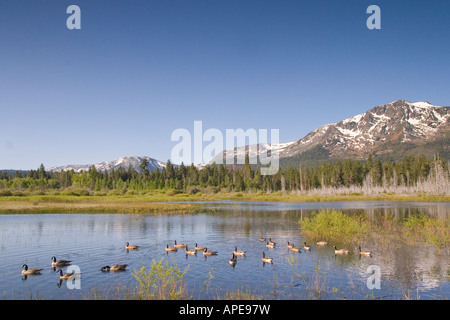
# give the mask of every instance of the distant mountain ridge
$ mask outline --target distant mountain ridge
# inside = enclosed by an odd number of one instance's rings
[[[140,170],[140,165],[143,159],[147,159],[148,162],[147,167],[149,171],[153,171],[156,169],[162,170],[166,165],[166,163],[146,156],[125,156],[112,161],[106,161],[99,163],[95,164],[75,165],[69,165],[54,167],[45,170],[55,172],[57,172],[74,170],[74,172],[88,171],[93,165],[97,171],[109,171],[113,169],[116,170],[120,167],[127,169],[130,167],[134,169],[139,172]]]
[[[280,163],[282,166],[297,165],[301,163],[337,159],[366,159],[370,153],[377,157],[388,160],[399,160],[408,155],[416,155],[422,153],[428,155],[439,154],[450,160],[450,107],[435,106],[428,102],[418,102],[412,103],[405,100],[397,100],[391,103],[377,106],[364,113],[343,120],[338,123],[328,124],[313,130],[301,139],[287,143],[279,143],[279,150]],[[258,150],[258,148],[239,147],[232,150],[226,150],[215,157],[211,162],[219,162],[220,157],[224,157],[225,153],[232,152],[235,156],[245,154],[246,150]],[[259,151],[250,152],[249,159],[255,159]]]
[[[401,160],[404,156],[423,154],[427,155],[440,154],[450,161],[450,107],[435,106],[428,102],[411,102],[404,100],[397,100],[390,103],[374,107],[365,112],[332,124],[327,124],[312,131],[302,138],[298,140],[280,144],[276,146],[265,145],[267,149],[278,147],[281,166],[288,166],[336,159],[366,159],[371,154],[385,160]],[[46,169],[55,172],[72,170],[76,172],[87,171],[93,165],[99,171],[117,170],[120,166],[126,169],[131,166],[135,171],[140,171],[140,165],[144,157],[148,162],[147,168],[151,171],[164,168],[167,163],[145,156],[127,156],[111,161],[106,161],[95,164],[59,166]],[[231,151],[235,155],[245,155],[246,150],[250,150],[250,159],[254,160],[258,156],[259,148],[251,148],[247,146],[223,151],[217,155],[210,163],[216,162],[227,153]],[[196,167],[202,168],[201,164]]]

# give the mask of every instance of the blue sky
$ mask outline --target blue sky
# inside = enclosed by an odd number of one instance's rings
[[[69,164],[83,164],[115,159],[122,156],[145,155],[164,161],[170,158],[171,150],[176,143],[170,140],[171,134],[177,128],[193,129],[194,120],[202,120],[204,129],[279,129],[281,142],[297,140],[316,128],[366,111],[372,107],[399,99],[414,101],[428,101],[436,105],[450,106],[449,76],[450,72],[450,1],[421,1],[347,0],[343,1],[185,0],[134,0],[128,1],[56,0],[12,1],[0,0],[0,169],[36,169],[42,162],[47,167]],[[66,8],[73,3],[81,8],[81,30],[68,30]],[[381,8],[381,30],[368,30],[366,9],[373,3]]]

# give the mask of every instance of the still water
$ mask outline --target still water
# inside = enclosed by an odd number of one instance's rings
[[[339,202],[333,203],[266,203],[226,201],[203,203],[204,209],[198,213],[181,215],[85,214],[38,214],[0,215],[0,299],[70,299],[119,298],[126,292],[131,293],[136,284],[133,271],[162,258],[175,264],[182,270],[188,269],[184,278],[189,292],[194,299],[209,299],[224,298],[227,292],[246,292],[267,299],[402,299],[406,297],[425,299],[450,299],[450,257],[448,249],[438,250],[432,246],[390,245],[373,243],[362,243],[363,250],[374,251],[373,257],[359,257],[357,245],[348,247],[350,253],[345,256],[334,256],[333,243],[321,248],[311,242],[312,251],[304,251],[303,244],[307,239],[301,234],[298,221],[320,208],[338,208],[349,213],[365,211],[373,220],[381,215],[390,214],[402,219],[413,213],[423,213],[439,219],[447,219],[450,215],[450,203]],[[80,289],[70,289],[65,282],[60,283],[58,274],[51,266],[51,256],[70,261],[81,270]],[[195,243],[218,252],[218,256],[204,257],[200,251],[196,256],[186,256],[183,248],[169,254],[165,252],[166,244],[173,245],[175,240],[188,245],[191,250]],[[129,264],[126,272],[101,272],[100,267],[114,264]],[[376,266],[380,272],[380,288],[368,288],[368,280],[374,286],[373,274],[368,272],[369,266]],[[40,275],[23,277],[21,273],[23,263],[32,268],[43,268]],[[236,267],[231,267],[228,262],[235,247],[246,252],[246,257],[238,257]],[[269,249],[258,239],[261,235],[278,243],[275,248]],[[287,240],[302,248],[302,253],[293,253],[287,249]],[[140,246],[140,250],[127,252],[125,242]],[[262,264],[262,252],[273,259],[273,264]]]

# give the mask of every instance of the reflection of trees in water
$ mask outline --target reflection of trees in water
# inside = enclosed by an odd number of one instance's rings
[[[291,225],[299,228],[299,220],[312,217],[319,209],[289,209],[283,208],[283,204],[279,206],[275,205],[268,206],[261,210],[258,206],[254,207],[251,205],[228,205],[219,204],[213,207],[206,207],[202,210],[206,215],[220,218],[217,222],[213,222],[213,227],[217,229],[219,233],[232,233],[245,227],[245,233],[250,234],[252,230],[256,232],[259,230],[264,230],[283,231],[286,225]],[[422,214],[431,218],[442,219],[448,219],[450,216],[450,206],[443,204],[426,204],[423,206],[412,207],[407,204],[391,207],[387,203],[386,207],[371,207],[355,209],[341,208],[337,208],[345,213],[351,214],[365,214],[376,227],[382,226],[383,222],[383,218],[388,218],[396,222],[400,222],[413,215]]]
[[[421,247],[406,245],[401,246],[395,245],[387,247],[375,245],[374,251],[377,252],[377,264],[380,266],[383,280],[389,280],[394,282],[400,284],[403,291],[419,289],[419,291],[437,287],[446,281],[446,272],[448,272],[448,262],[449,256],[448,252],[444,253],[433,246]]]
[[[375,240],[364,244],[365,248],[374,252],[375,258],[368,261],[366,257],[364,263],[377,264],[381,268],[382,280],[389,280],[392,286],[396,287],[405,293],[417,290],[422,291],[440,286],[447,278],[449,270],[448,263],[450,254],[448,248],[439,249],[431,245],[416,245],[397,241],[395,235],[389,236],[384,235]],[[267,210],[257,210],[246,207],[236,207],[230,206],[226,208],[215,209],[211,215],[220,218],[216,223],[220,225],[218,229],[222,233],[232,234],[238,230],[245,229],[246,234],[256,233],[260,230],[266,230],[275,234],[284,234],[287,223],[300,229],[298,223],[300,219],[310,218],[319,209]],[[382,227],[384,217],[395,223],[399,223],[413,215],[425,215],[434,219],[448,219],[450,215],[450,207],[446,204],[428,204],[413,206],[407,204],[390,207],[388,203],[385,207],[370,207],[363,209],[339,209],[348,214],[364,214],[368,217],[375,227]],[[353,257],[344,263],[354,263]],[[324,256],[320,259],[328,258]]]

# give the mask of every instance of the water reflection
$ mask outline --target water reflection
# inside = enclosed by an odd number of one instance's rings
[[[435,219],[448,219],[450,215],[450,203],[424,203],[386,202],[355,202],[303,203],[283,204],[281,209],[277,207],[278,203],[260,203],[238,202],[240,203],[215,204],[213,205],[209,204],[204,207],[203,211],[216,213],[225,218],[233,217],[233,213],[244,214],[246,218],[256,217],[260,217],[262,213],[267,215],[276,214],[280,219],[287,218],[298,217],[302,218],[311,217],[312,213],[322,209],[340,209],[347,213],[364,213],[373,220],[379,217],[392,217],[400,221],[414,214],[423,214]]]
[[[189,266],[186,278],[188,288],[192,290],[194,298],[205,299],[217,298],[222,292],[244,289],[268,299],[301,299],[320,298],[324,299],[380,297],[384,298],[401,299],[405,293],[419,291],[422,299],[450,297],[449,277],[449,248],[439,249],[433,246],[420,246],[408,245],[394,239],[382,239],[350,246],[348,255],[334,255],[333,244],[340,248],[345,244],[330,243],[322,247],[311,241],[311,251],[304,250],[302,244],[308,240],[301,234],[298,221],[310,217],[314,211],[323,208],[338,208],[350,214],[365,214],[376,224],[382,225],[383,218],[390,218],[401,221],[414,214],[425,214],[436,219],[448,219],[450,215],[450,204],[361,202],[347,203],[237,203],[227,202],[223,203],[206,203],[199,213],[182,215],[132,215],[110,214],[92,215],[88,214],[14,215],[0,215],[1,228],[0,265],[0,285],[5,299],[28,299],[31,293],[39,292],[39,297],[46,299],[87,299],[93,290],[106,293],[113,292],[114,287],[134,287],[132,271],[163,257],[175,262],[182,270]],[[58,273],[51,270],[51,256],[69,260],[81,268],[83,275],[81,290],[68,290],[64,283],[56,288],[53,284],[59,281]],[[166,244],[172,246],[175,240],[187,244],[190,249],[198,244],[219,253],[214,256],[203,256],[202,251],[188,257],[184,248],[173,252],[165,252]],[[382,290],[368,290],[366,286],[367,268],[372,265],[380,266],[382,281]],[[19,282],[20,265],[44,266],[41,276]],[[129,264],[127,271],[107,275],[98,270],[103,266],[115,263]],[[235,247],[246,252],[245,257],[236,257],[236,264],[231,267],[229,261]],[[271,238],[278,244],[273,248],[266,248],[265,243],[258,239],[262,236],[267,239]],[[360,256],[358,245],[373,252],[373,257]],[[139,246],[139,250],[130,252],[123,247],[128,241]],[[301,248],[301,252],[295,253],[287,248],[288,241]],[[267,257],[273,258],[273,263],[262,262],[263,251]]]
[[[364,270],[371,264],[380,264],[382,272],[382,276],[390,286],[398,291],[396,297],[400,297],[412,290],[429,290],[434,288],[445,287],[437,294],[437,298],[448,297],[448,276],[450,272],[450,260],[449,248],[440,249],[432,246],[403,245],[393,240],[363,244],[376,252],[376,256],[365,257],[360,255],[357,248],[353,248],[349,255],[334,255],[335,265],[348,271],[347,267],[358,266]],[[422,214],[434,219],[446,220],[450,218],[450,205],[446,203],[425,204],[421,203],[351,203],[330,203],[317,205],[305,204],[283,204],[279,210],[273,210],[279,204],[267,203],[249,203],[243,202],[238,204],[233,203],[219,208],[214,205],[214,214],[224,219],[224,223],[228,229],[235,230],[234,219],[238,217],[247,221],[253,221],[248,225],[258,225],[254,223],[263,216],[266,220],[263,228],[258,230],[262,233],[266,233],[268,229],[274,234],[282,232],[282,225],[298,223],[300,219],[310,218],[318,209],[339,208],[349,214],[366,214],[375,226],[381,226],[384,218],[388,218],[400,223],[409,217]],[[321,251],[319,246],[318,259],[324,259],[330,255]],[[365,271],[360,276],[368,277]]]

